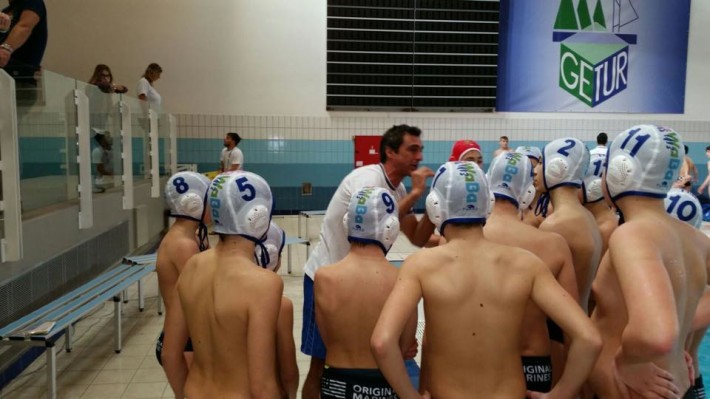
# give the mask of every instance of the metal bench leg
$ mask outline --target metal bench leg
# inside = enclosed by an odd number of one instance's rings
[[[287,245],[287,270],[288,274],[291,274],[292,272],[292,267],[291,260],[292,262],[291,249],[291,245]]]
[[[163,315],[163,304],[162,297],[159,295],[157,299],[158,303],[158,315]]]
[[[299,213],[298,216],[298,238],[302,238],[301,235],[301,213]]]
[[[68,354],[72,351],[73,347],[72,339],[73,337],[74,328],[72,324],[70,324],[65,330],[65,349]]]
[[[120,353],[122,349],[121,334],[121,321],[122,301],[122,297],[123,293],[119,293],[121,294],[114,296],[114,324],[115,336],[114,334],[115,352]]]
[[[52,399],[57,399],[56,368],[56,348],[54,342],[46,342],[47,381],[47,398]]]
[[[123,299],[123,303],[128,303],[128,289],[124,289],[122,293]]]
[[[145,306],[144,305],[144,300],[142,286],[142,280],[138,280],[137,284],[138,290],[138,298],[139,312],[143,312]]]
[[[305,237],[303,237],[307,240],[310,240],[309,229],[309,222],[310,216],[306,216],[305,227]]]

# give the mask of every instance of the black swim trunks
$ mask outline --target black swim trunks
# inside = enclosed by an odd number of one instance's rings
[[[550,391],[552,387],[552,373],[551,356],[522,356],[523,371],[525,376],[526,386],[527,390],[545,393]]]
[[[692,389],[694,390],[696,398],[699,399],[705,399],[706,395],[705,394],[704,384],[703,382],[702,375],[699,375],[695,380]]]
[[[155,352],[158,362],[162,367],[162,356],[161,358],[164,338],[164,333],[162,330],[156,343],[156,347]],[[189,337],[184,350],[186,352],[192,352],[193,350],[191,339],[190,340]]]
[[[326,366],[321,381],[321,399],[347,399],[360,398],[383,399],[397,399],[398,397],[385,378],[379,369],[343,369]]]
[[[552,320],[548,318],[547,323],[548,333],[550,340],[558,342],[564,344],[564,334],[561,328]]]

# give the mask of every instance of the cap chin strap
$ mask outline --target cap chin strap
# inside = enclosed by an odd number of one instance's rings
[[[239,234],[239,236],[243,237],[255,243],[261,250],[261,255],[257,256],[255,250],[254,258],[256,263],[263,268],[267,268],[270,262],[270,256],[267,249],[264,244],[264,240],[260,240],[248,235]]]
[[[534,212],[535,215],[538,216],[542,215],[546,219],[548,207],[550,202],[550,197],[549,192],[545,192],[540,194]]]

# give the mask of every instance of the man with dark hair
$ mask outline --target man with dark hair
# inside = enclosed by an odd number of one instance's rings
[[[382,164],[368,165],[355,169],[343,179],[328,205],[320,233],[320,241],[316,246],[305,265],[303,323],[301,352],[312,357],[310,369],[303,387],[302,398],[307,399],[319,398],[321,377],[325,366],[326,349],[315,321],[315,301],[313,291],[313,281],[316,271],[321,267],[339,262],[346,256],[350,248],[343,222],[352,195],[362,188],[368,186],[385,188],[398,205],[399,211],[400,229],[414,245],[424,246],[435,228],[426,216],[419,221],[411,211],[416,201],[424,194],[427,178],[433,176],[433,171],[426,167],[419,167],[422,157],[423,146],[420,138],[421,132],[418,128],[406,125],[396,125],[383,134],[380,148]],[[407,175],[411,177],[412,189],[408,194],[402,182]]]
[[[224,148],[222,149],[220,167],[221,172],[234,171],[243,169],[243,165],[244,157],[242,151],[237,146],[241,140],[241,137],[236,132],[230,132],[226,134],[224,141]]]
[[[510,147],[508,146],[509,140],[510,139],[506,136],[504,135],[500,137],[499,142],[499,148],[495,150],[492,158],[496,157],[502,153],[506,152],[510,152],[512,151]]]
[[[591,162],[593,163],[600,160],[601,163],[599,167],[600,168],[604,166],[603,164],[606,159],[607,149],[608,135],[604,132],[602,132],[597,135],[596,141],[598,146],[590,150],[590,154]]]
[[[37,81],[34,75],[41,70],[41,63],[47,43],[48,34],[46,8],[43,0],[10,0],[9,5],[0,12],[0,68],[4,68],[15,80],[17,92],[18,105],[33,105],[37,99]]]

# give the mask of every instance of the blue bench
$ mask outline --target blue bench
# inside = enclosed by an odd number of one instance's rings
[[[126,289],[134,283],[138,283],[139,291],[139,308],[143,309],[143,302],[141,286],[141,279],[156,269],[154,264],[132,265],[122,264],[107,271],[90,281],[21,318],[0,329],[0,344],[9,345],[44,346],[46,350],[48,397],[52,399],[56,398],[57,393],[56,374],[56,349],[55,344],[63,331],[65,335],[66,352],[71,352],[72,346],[73,324],[109,299],[114,301],[114,334],[115,352],[120,353],[122,348],[121,333],[121,321],[122,301]],[[39,331],[38,326],[46,325]]]

